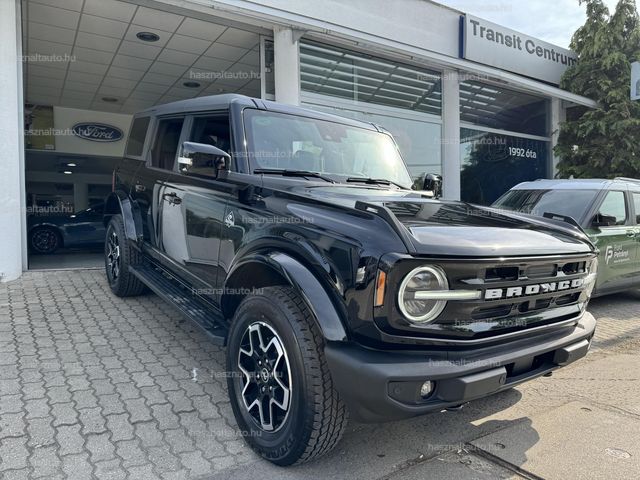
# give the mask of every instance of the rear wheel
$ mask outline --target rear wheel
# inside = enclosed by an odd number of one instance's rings
[[[31,233],[29,242],[32,249],[35,253],[46,254],[52,254],[62,246],[62,238],[60,234],[56,229],[49,227],[40,227],[35,229]]]
[[[111,218],[107,228],[105,243],[105,264],[106,274],[111,290],[118,296],[123,297],[139,295],[145,291],[145,285],[129,271],[129,266],[141,264],[142,260],[142,256],[140,252],[131,247],[125,236],[123,219],[121,215],[114,215]]]
[[[269,287],[245,298],[236,312],[230,332],[227,352],[228,386],[234,415],[245,439],[256,452],[266,459],[278,465],[287,465],[308,461],[333,449],[343,434],[348,418],[347,410],[334,387],[324,355],[324,339],[305,303],[291,287]]]

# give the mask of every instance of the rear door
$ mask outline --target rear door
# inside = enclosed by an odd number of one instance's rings
[[[635,265],[637,242],[635,233],[636,229],[631,218],[632,210],[628,200],[627,191],[621,190],[610,190],[603,195],[596,210],[588,225],[587,232],[599,249],[599,269],[596,290],[601,293],[629,288],[636,270]]]

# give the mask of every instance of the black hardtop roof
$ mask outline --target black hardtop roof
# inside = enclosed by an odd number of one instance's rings
[[[386,131],[385,129],[374,124],[314,110],[302,107],[254,98],[238,94],[223,94],[193,98],[151,107],[135,114],[133,118],[144,116],[162,116],[178,114],[195,113],[218,110],[224,110],[229,109],[230,105],[235,103],[246,107],[314,118],[364,128],[371,130]]]

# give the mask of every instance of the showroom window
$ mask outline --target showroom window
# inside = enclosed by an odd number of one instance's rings
[[[461,159],[461,199],[469,202],[487,205],[492,203],[512,187],[521,182],[547,177],[549,172],[550,146],[550,139],[548,131],[548,117],[549,101],[543,98],[480,82],[467,80],[460,83],[460,104],[461,126],[460,137]]]
[[[439,72],[390,61],[361,53],[321,44],[305,41],[300,44],[300,74],[301,90],[309,92],[345,98],[353,101],[385,105],[440,116],[442,104],[441,95],[441,76]]]
[[[441,111],[442,107],[441,74],[432,70],[396,62],[362,53],[304,40],[300,46],[300,77],[302,102],[304,106],[347,117],[377,124],[391,132],[416,184],[420,184],[425,173],[441,173]]]

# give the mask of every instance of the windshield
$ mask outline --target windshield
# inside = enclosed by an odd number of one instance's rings
[[[413,184],[393,139],[389,135],[375,131],[318,119],[251,109],[247,109],[244,113],[249,144],[248,148],[254,160],[253,168],[314,171],[343,182],[350,178],[356,177],[388,180],[408,188]]]
[[[545,213],[551,213],[568,216],[579,222],[583,218],[598,192],[595,190],[549,190],[535,189],[533,190],[511,190],[504,195],[493,204],[494,207],[506,209],[541,216]]]

